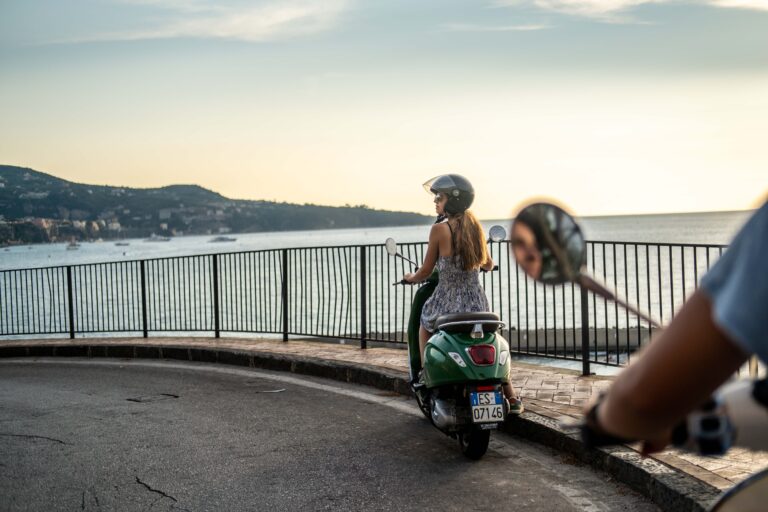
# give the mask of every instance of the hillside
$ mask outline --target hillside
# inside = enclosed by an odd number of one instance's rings
[[[143,237],[153,233],[171,235],[225,233],[411,225],[429,222],[429,217],[414,213],[377,210],[364,206],[334,207],[307,204],[303,205],[262,201],[233,200],[196,185],[175,185],[150,189],[89,185],[70,182],[32,169],[0,165],[0,243],[19,243],[53,241],[64,239]]]

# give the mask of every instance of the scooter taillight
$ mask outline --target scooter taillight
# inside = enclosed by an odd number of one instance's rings
[[[495,360],[495,349],[493,345],[475,345],[468,348],[467,351],[473,363],[477,365],[492,365]]]

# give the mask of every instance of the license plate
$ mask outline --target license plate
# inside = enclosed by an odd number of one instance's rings
[[[472,391],[470,395],[471,410],[473,423],[479,423],[500,422],[504,421],[502,392],[498,391]]]

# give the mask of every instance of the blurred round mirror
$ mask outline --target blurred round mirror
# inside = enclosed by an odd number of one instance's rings
[[[394,256],[397,255],[397,245],[394,239],[392,238],[387,238],[385,242],[386,251],[387,251],[390,256]]]
[[[489,233],[489,240],[493,242],[500,242],[506,240],[506,231],[501,225],[495,225],[490,228]]]
[[[546,284],[559,284],[575,280],[579,277],[586,262],[586,244],[581,229],[572,217],[561,208],[551,203],[535,203],[526,207],[516,216],[512,226],[511,245],[516,261],[530,277]]]

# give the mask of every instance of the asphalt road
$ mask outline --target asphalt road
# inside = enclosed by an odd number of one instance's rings
[[[417,411],[412,401],[365,387],[258,370],[175,362],[58,360],[0,362],[0,510],[188,510],[192,511],[253,510],[427,510],[642,511],[657,510],[652,504],[616,482],[545,447],[494,432],[488,454],[478,463],[464,459],[453,440],[436,431]]]

